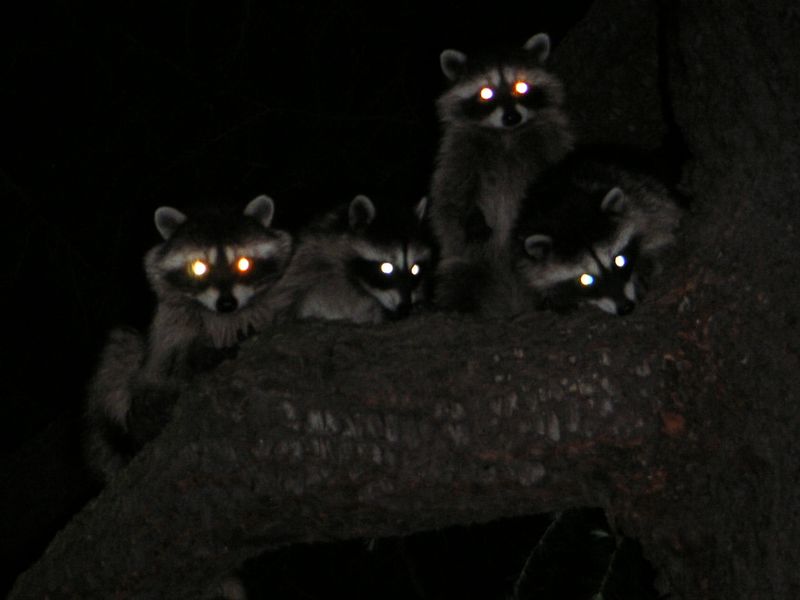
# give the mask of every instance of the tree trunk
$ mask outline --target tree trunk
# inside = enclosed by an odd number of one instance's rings
[[[796,9],[751,0],[653,3],[600,0],[557,53],[584,137],[625,141],[634,137],[656,146],[671,113],[692,155],[683,180],[694,199],[679,248],[642,310],[622,320],[587,311],[566,318],[538,312],[512,322],[433,314],[375,328],[313,323],[286,325],[243,345],[239,358],[198,379],[180,398],[173,421],[98,498],[87,506],[53,541],[44,557],[18,580],[10,598],[51,597],[192,598],[244,560],[264,550],[296,542],[391,535],[582,505],[603,506],[619,531],[637,538],[676,598],[799,598],[800,518],[798,375],[798,215],[800,18]],[[632,38],[641,51],[628,51]]]

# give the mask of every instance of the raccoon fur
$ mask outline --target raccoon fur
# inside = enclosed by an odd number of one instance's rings
[[[377,323],[407,316],[413,307],[427,298],[432,251],[425,239],[423,223],[428,199],[423,198],[411,209],[404,206],[376,205],[367,196],[358,195],[346,206],[333,211],[311,226],[300,236],[296,251],[284,277],[274,289],[271,296],[280,318],[338,320],[360,323]]]
[[[451,84],[436,102],[443,131],[431,185],[431,223],[440,251],[445,273],[451,259],[489,258],[503,263],[509,255],[510,237],[528,186],[543,170],[561,160],[572,147],[573,137],[563,106],[563,90],[559,80],[543,67],[550,50],[549,36],[541,33],[530,38],[522,47],[503,56],[468,58],[464,53],[451,49],[443,51],[440,58],[441,69]]]
[[[266,196],[259,196],[249,203],[243,213],[232,217],[217,213],[190,218],[172,207],[161,207],[155,211],[155,224],[164,241],[147,252],[144,263],[147,276],[157,300],[156,312],[146,337],[132,330],[113,330],[102,353],[97,371],[89,387],[87,403],[87,459],[99,476],[106,480],[120,469],[143,444],[157,434],[168,418],[179,383],[193,373],[206,370],[236,351],[237,342],[271,322],[272,316],[266,293],[284,271],[291,254],[291,239],[288,233],[270,228],[275,204]]]
[[[105,481],[125,466],[135,452],[135,444],[127,434],[126,427],[127,415],[131,401],[131,388],[145,354],[146,338],[138,331],[120,328],[112,331],[102,351],[97,369],[89,386],[86,410],[86,435],[84,443],[87,462],[99,479]]]
[[[675,242],[675,233],[682,214],[681,197],[669,189],[650,173],[631,160],[621,163],[600,148],[577,151],[531,186],[529,193],[535,200],[527,203],[516,230],[518,256],[515,262],[515,270],[522,283],[537,299],[538,307],[563,311],[585,304],[593,305],[608,313],[622,315],[630,313],[640,301],[647,286],[648,278],[658,268],[657,257]]]
[[[452,258],[440,264],[434,284],[434,296],[437,304],[450,310],[466,313],[473,313],[492,318],[513,316],[529,310],[534,301],[529,289],[524,285],[513,268],[514,264],[510,258],[505,264],[483,260]]]

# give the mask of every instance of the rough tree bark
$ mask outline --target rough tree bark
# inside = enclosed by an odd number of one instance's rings
[[[564,318],[539,313],[511,322],[488,322],[437,313],[377,328],[319,324],[288,325],[246,344],[239,357],[198,380],[182,395],[168,429],[54,539],[43,559],[18,579],[10,598],[51,597],[192,598],[245,559],[265,549],[294,542],[396,534],[581,505],[602,505],[619,530],[638,539],[676,598],[799,598],[800,458],[800,411],[795,401],[799,370],[797,258],[800,179],[798,48],[800,18],[796,9],[752,0],[660,3],[667,48],[668,93],[680,128],[693,156],[684,180],[696,200],[676,259],[643,309],[626,319],[600,318],[591,311]],[[656,3],[602,0],[558,51],[575,103],[583,97],[578,121],[588,137],[658,139],[663,124],[652,123],[636,133],[641,100],[658,110]],[[604,72],[603,60],[630,66],[631,79],[618,67]],[[622,52],[633,36],[644,53]]]

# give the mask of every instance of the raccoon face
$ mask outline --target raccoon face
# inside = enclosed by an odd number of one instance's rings
[[[357,196],[350,204],[350,229],[358,234],[353,243],[353,257],[349,260],[347,268],[350,279],[379,303],[389,318],[401,318],[408,315],[413,305],[427,298],[431,253],[430,247],[415,238],[413,232],[424,216],[427,201],[424,197],[414,208],[410,231],[404,232],[401,225],[389,240],[368,230],[375,217],[375,205],[365,196]]]
[[[269,228],[274,208],[272,200],[265,196],[259,196],[248,205],[238,223],[226,224],[221,222],[205,224],[194,222],[172,207],[160,207],[155,214],[156,226],[166,241],[148,256],[147,272],[159,298],[171,297],[184,299],[215,313],[232,313],[247,306],[253,297],[272,285],[284,270],[289,254],[289,235]]]
[[[618,243],[587,248],[578,254],[567,257],[559,256],[553,249],[553,241],[548,235],[534,234],[525,239],[525,249],[528,256],[528,264],[522,268],[527,284],[540,293],[544,299],[543,307],[562,310],[586,303],[594,305],[608,313],[622,316],[631,313],[640,299],[642,291],[636,269],[640,261],[639,242],[637,238],[622,239]]]
[[[429,249],[414,243],[380,246],[362,243],[356,247],[357,257],[351,260],[349,267],[350,275],[362,288],[377,300],[390,317],[400,318],[408,315],[413,305],[427,297],[427,283],[431,254]]]
[[[643,237],[636,220],[629,218],[629,199],[618,186],[601,196],[593,208],[591,198],[586,197],[572,212],[563,214],[547,233],[539,232],[528,233],[524,238],[525,255],[517,265],[526,284],[543,298],[543,307],[561,310],[586,303],[594,305],[608,313],[622,315],[630,313],[641,298],[644,287],[640,275],[650,270],[650,262],[643,251]]]
[[[561,103],[560,84],[541,67],[549,52],[549,37],[545,34],[538,34],[531,38],[515,56],[505,60],[472,64],[463,53],[456,50],[444,50],[440,59],[442,71],[454,84],[439,100],[440,115],[444,121],[457,122],[502,130],[514,130],[535,119],[537,113],[543,109]]]

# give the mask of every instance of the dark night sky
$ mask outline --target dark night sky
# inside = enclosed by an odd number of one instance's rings
[[[295,230],[312,214],[362,193],[379,195],[390,191],[412,203],[426,192],[438,136],[433,102],[443,86],[437,56],[447,46],[468,51],[500,44],[519,45],[536,32],[548,31],[555,41],[586,12],[589,0],[520,3],[502,2],[468,10],[454,3],[304,2],[99,2],[48,0],[43,3],[19,3],[14,14],[4,7],[2,42],[3,151],[0,186],[5,212],[6,265],[5,290],[12,336],[2,411],[2,456],[11,508],[3,511],[13,523],[27,500],[14,467],[44,475],[59,472],[52,487],[75,486],[76,492],[55,491],[28,474],[55,503],[47,517],[28,517],[54,527],[85,500],[81,479],[64,471],[76,433],[73,427],[86,381],[108,328],[122,323],[145,327],[153,306],[140,265],[143,252],[157,241],[151,212],[162,203],[186,209],[208,202],[244,204],[258,193],[269,193],[277,202],[276,225]],[[48,534],[38,530],[32,542],[18,525],[14,532],[25,556],[37,553]],[[51,446],[30,449],[50,426],[63,428]]]

